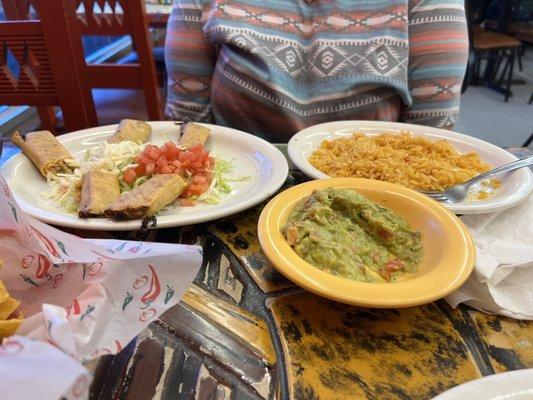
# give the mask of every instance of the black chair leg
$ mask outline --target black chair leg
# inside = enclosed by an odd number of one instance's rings
[[[493,51],[489,51],[487,61],[485,67],[483,81],[486,86],[491,80],[494,75],[495,65],[497,61],[497,52]]]
[[[497,78],[500,67],[502,62],[505,57],[505,50],[501,50],[497,52],[497,59],[495,67],[493,69],[493,76],[490,78],[495,80]]]
[[[480,68],[481,58],[479,54],[476,54],[476,58],[474,66],[474,70],[473,83],[475,84],[479,84],[480,80]]]
[[[533,93],[532,91],[528,104],[532,104],[533,102]]]
[[[479,64],[480,60],[479,59],[479,55],[476,53],[474,53],[474,60],[471,66],[471,72],[470,85],[475,85],[479,84]]]
[[[528,147],[533,141],[533,132],[530,136],[522,146],[523,147]]]
[[[511,61],[511,56],[510,53],[507,57],[503,70],[497,82],[497,86],[501,86],[504,80],[508,69]]]
[[[523,71],[522,58],[523,55],[525,51],[525,44],[522,44],[520,48],[517,52],[517,56],[519,71],[521,72]]]
[[[512,48],[514,49],[511,49],[510,62],[510,66],[509,73],[507,81],[507,91],[505,97],[505,101],[506,103],[511,95],[512,97],[512,93],[510,89],[513,74],[514,62],[516,55],[516,49]]]

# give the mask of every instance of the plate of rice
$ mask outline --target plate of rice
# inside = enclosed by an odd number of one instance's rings
[[[350,177],[374,179],[395,183],[416,190],[436,190],[441,191],[450,186],[461,183],[485,171],[516,160],[515,156],[499,147],[475,138],[447,130],[417,125],[391,122],[371,121],[338,121],[313,126],[305,129],[293,136],[288,145],[288,153],[291,160],[300,170],[310,177],[316,179]],[[533,175],[528,168],[524,168],[482,182],[471,189],[468,197],[462,203],[442,203],[456,214],[476,214],[496,212],[515,206],[527,198],[533,187]]]

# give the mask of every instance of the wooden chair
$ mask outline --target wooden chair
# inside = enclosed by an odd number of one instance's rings
[[[65,14],[76,15],[78,23],[72,29],[81,47],[82,35],[120,36],[129,34],[132,38],[133,46],[138,55],[138,62],[134,63],[120,64],[105,63],[101,64],[89,64],[82,62],[83,75],[89,88],[143,89],[148,115],[151,120],[158,120],[162,118],[161,104],[156,69],[151,40],[148,29],[148,21],[143,0],[65,0]],[[35,0],[2,0],[13,4],[5,10],[7,18],[11,20],[11,15],[19,17],[29,17],[31,5],[33,6],[42,19],[43,10],[37,5]]]
[[[472,84],[480,83],[504,95],[506,103],[512,94],[510,87],[512,82],[514,66],[522,44],[519,40],[505,33],[508,22],[512,14],[512,7],[515,0],[504,0],[497,20],[489,20],[483,19],[489,2],[484,2],[482,9],[475,10],[470,1],[465,1],[465,6],[469,35],[469,43],[473,61],[469,65],[468,72]],[[483,77],[480,76],[480,67],[483,59],[487,60]],[[483,28],[478,24],[483,20]],[[503,64],[503,70],[499,70]]]
[[[9,105],[60,106],[63,112],[65,125],[68,130],[77,130],[96,125],[96,115],[90,89],[85,85],[81,69],[82,61],[82,50],[73,39],[70,25],[75,21],[63,12],[66,0],[34,0],[35,4],[42,5],[42,20],[10,21],[0,23],[0,104]],[[49,113],[47,109],[42,109],[40,114],[43,127],[52,130],[55,120],[53,113]],[[18,68],[14,70],[7,64],[10,58],[18,63]],[[10,8],[8,4],[3,4],[5,10]]]
[[[533,46],[533,11],[530,16],[530,20],[526,22],[512,22],[507,25],[507,33],[511,35],[522,42],[522,45],[517,54],[519,70],[523,71],[522,59],[528,46]]]
[[[150,120],[158,120],[162,118],[159,88],[151,39],[149,32],[149,22],[146,14],[144,0],[70,0],[76,4],[76,10],[84,9],[77,13],[81,35],[98,35],[113,36],[128,35],[132,37],[133,46],[138,56],[138,63],[87,65],[87,76],[89,86],[95,88],[143,89],[148,113]],[[95,12],[95,4],[100,8],[104,12]]]
[[[482,57],[486,54],[487,60],[483,80],[485,85],[503,94],[504,94],[506,103],[512,94],[510,87],[512,81],[514,66],[518,51],[521,45],[520,41],[513,37],[505,34],[473,29],[473,49],[476,55],[476,61],[474,69],[476,76],[479,76],[480,65]],[[501,65],[503,65],[503,70],[499,72]]]

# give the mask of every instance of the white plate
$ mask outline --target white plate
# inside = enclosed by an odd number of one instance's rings
[[[349,136],[354,132],[360,132],[369,135],[376,135],[384,132],[397,133],[404,131],[409,131],[415,136],[421,136],[433,141],[445,139],[460,153],[474,152],[478,153],[482,160],[487,163],[493,168],[517,160],[515,156],[498,147],[478,139],[465,135],[441,129],[417,125],[390,122],[370,121],[339,121],[317,125],[304,129],[293,136],[288,145],[288,154],[293,163],[305,174],[318,180],[329,177],[315,168],[309,163],[308,158],[323,140],[329,140]],[[482,200],[469,200],[459,203],[442,203],[456,214],[479,214],[500,211],[514,206],[525,200],[532,190],[533,184],[533,176],[528,168],[523,168],[505,175],[501,175],[498,179],[502,181],[502,186],[486,199]]]
[[[279,150],[267,142],[255,136],[237,130],[206,124],[201,124],[213,130],[205,147],[215,155],[227,160],[233,160],[233,171],[231,175],[236,177],[245,175],[252,176],[251,180],[231,184],[233,191],[218,204],[212,205],[200,203],[193,207],[178,207],[160,212],[157,217],[157,228],[187,225],[213,220],[239,212],[257,204],[274,194],[286,180],[288,173],[288,162]],[[49,204],[43,200],[41,193],[48,190],[48,184],[30,160],[21,153],[8,160],[3,166],[0,171],[9,184],[19,205],[23,211],[36,218],[51,224],[90,230],[128,230],[139,229],[142,220],[116,221],[104,218],[95,218],[81,219]],[[103,141],[115,131],[117,125],[109,125],[75,132],[58,136],[58,140],[75,156],[79,158],[88,149]],[[177,138],[178,127],[172,122],[150,122],[153,130],[149,142],[162,146],[168,140]]]
[[[533,369],[524,369],[487,376],[455,387],[437,396],[432,400],[502,400],[533,400]]]

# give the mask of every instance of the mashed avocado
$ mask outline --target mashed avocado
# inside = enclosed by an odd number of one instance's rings
[[[323,190],[315,191],[296,205],[282,231],[289,244],[299,256],[311,264],[323,270],[342,277],[365,282],[387,282],[394,281],[401,275],[415,273],[422,257],[422,245],[419,233],[411,231],[405,220],[391,211],[369,200],[354,190],[328,188]]]

